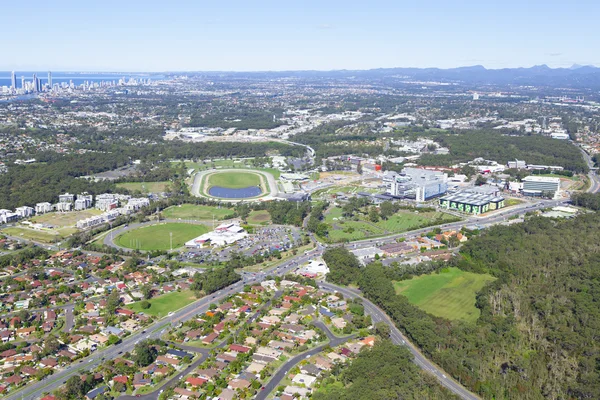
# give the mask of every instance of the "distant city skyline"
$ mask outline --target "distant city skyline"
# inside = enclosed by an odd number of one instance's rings
[[[496,4],[467,0],[457,4],[436,0],[410,4],[388,0],[376,0],[368,3],[336,0],[321,2],[310,0],[292,4],[270,1],[247,2],[232,0],[225,5],[192,1],[175,1],[168,3],[153,1],[104,2],[90,4],[72,1],[48,2],[33,0],[27,3],[27,8],[36,10],[23,19],[24,10],[20,7],[4,8],[0,35],[11,39],[4,42],[0,71],[87,71],[102,72],[125,71],[155,72],[200,71],[254,71],[367,69],[401,67],[428,67],[449,68],[478,65],[491,69],[522,67],[545,64],[551,67],[569,67],[574,64],[600,66],[600,41],[595,31],[595,16],[600,15],[600,5],[596,2],[521,1],[511,0]]]

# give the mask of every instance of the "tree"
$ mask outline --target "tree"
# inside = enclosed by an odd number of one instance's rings
[[[385,201],[380,204],[380,214],[382,219],[386,220],[395,213],[394,205],[389,201]]]
[[[377,223],[379,220],[379,214],[376,208],[374,206],[370,208],[369,213],[369,220],[374,223]]]
[[[153,363],[157,355],[157,351],[151,346],[149,342],[145,340],[136,344],[134,350],[135,354],[133,359],[137,366],[141,367],[145,367]]]
[[[383,339],[389,339],[391,333],[391,329],[390,328],[385,322],[379,322],[375,324],[375,333]]]
[[[107,343],[109,345],[115,345],[120,343],[121,341],[121,340],[118,336],[114,335],[110,334],[112,335],[109,335]]]
[[[107,314],[107,315],[112,316],[115,314],[117,308],[120,306],[121,302],[120,295],[118,291],[114,289],[113,289],[107,298],[106,310]]]
[[[46,355],[54,353],[59,349],[61,345],[57,338],[53,335],[49,334],[44,341],[44,352]]]
[[[478,175],[476,179],[475,184],[477,186],[481,186],[487,184],[487,178],[486,178],[482,175]]]
[[[151,307],[151,303],[149,301],[145,300],[144,299],[141,303],[140,301],[140,307],[143,309],[149,309]]]
[[[141,290],[142,296],[143,294],[144,299],[148,300],[149,299],[152,297],[152,287],[148,284],[146,284],[142,286]]]

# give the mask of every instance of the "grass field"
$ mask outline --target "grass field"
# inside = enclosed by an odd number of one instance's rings
[[[172,206],[162,211],[163,218],[173,219],[177,219],[208,220],[212,220],[214,214],[214,218],[220,220],[230,218],[235,213],[232,209],[201,205],[185,204],[179,206]]]
[[[269,212],[265,210],[260,210],[256,211],[251,211],[247,219],[248,224],[259,225],[267,225],[271,223],[271,220]]]
[[[243,172],[220,172],[211,175],[208,177],[208,181],[209,187],[216,186],[235,189],[248,187],[253,186],[259,186],[261,181],[258,175],[253,173]]]
[[[170,312],[177,310],[191,303],[197,299],[192,291],[186,290],[188,291],[174,292],[168,293],[149,300],[148,301],[151,305],[151,307],[145,310],[141,308],[140,302],[132,303],[126,306],[133,311],[138,312],[142,312],[145,314],[160,317],[164,317]]]
[[[447,268],[438,274],[434,273],[417,277],[404,281],[394,282],[396,293],[406,296],[411,303],[431,314],[451,320],[459,319],[471,322],[475,322],[479,316],[480,312],[475,306],[476,294],[489,282],[496,279],[488,274],[477,274],[463,271],[457,268]]]
[[[37,241],[45,243],[52,243],[63,239],[71,234],[75,233],[76,229],[74,228],[66,228],[59,233],[58,231],[44,231],[18,227],[11,227],[1,230],[4,234],[30,240]]]
[[[505,207],[508,207],[520,204],[524,202],[523,200],[512,198],[506,198],[505,203]]]
[[[409,211],[400,211],[386,220],[380,220],[375,223],[368,221],[364,215],[359,215],[359,221],[343,218],[341,207],[333,207],[325,216],[324,222],[330,225],[329,234],[329,241],[334,242],[351,241],[360,239],[388,234],[405,232],[414,229],[430,224],[437,220],[446,221],[452,221],[455,217],[445,213],[437,212],[422,212],[418,213]]]
[[[102,211],[94,209],[87,209],[89,210],[66,212],[53,212],[35,216],[29,220],[35,223],[40,223],[52,226],[56,228],[70,227],[74,227],[77,221],[96,215],[100,215]]]
[[[115,239],[115,243],[119,246],[127,248],[131,248],[149,251],[156,250],[168,250],[171,248],[170,243],[170,233],[172,233],[172,239],[173,249],[183,246],[185,242],[203,234],[209,231],[205,225],[198,225],[179,223],[165,223],[167,224],[150,225],[127,231]]]
[[[125,183],[117,183],[116,185],[117,187],[126,189],[133,192],[138,191],[142,193],[158,193],[165,192],[167,188],[170,184],[170,182],[127,182]]]

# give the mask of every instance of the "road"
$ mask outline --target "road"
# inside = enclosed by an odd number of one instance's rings
[[[255,396],[254,400],[265,400],[272,391],[277,388],[277,387],[291,369],[303,360],[321,352],[327,346],[335,347],[340,345],[355,337],[357,335],[351,335],[344,337],[336,337],[322,321],[316,321],[315,325],[324,331],[329,339],[327,343],[318,346],[305,352],[301,353],[290,359],[284,364],[280,368],[259,393]]]
[[[97,351],[79,363],[71,365],[40,382],[31,383],[21,391],[6,396],[6,400],[34,400],[40,397],[42,393],[54,391],[71,376],[78,374],[81,370],[94,368],[106,359],[115,359],[120,353],[131,351],[137,341],[147,338],[159,338],[164,330],[171,324],[188,320],[198,313],[206,311],[212,302],[217,302],[234,293],[243,289],[244,284],[253,280],[260,281],[270,274],[282,275],[302,264],[321,255],[324,248],[320,244],[317,249],[299,255],[286,261],[280,265],[256,274],[251,278],[246,278],[212,295],[204,297],[169,316],[155,323],[145,330],[151,333],[137,332],[128,337],[119,345]],[[533,204],[525,204],[513,207],[498,214],[477,218],[470,218],[467,222],[463,221],[456,223],[441,225],[446,229],[456,229],[469,224],[485,225],[503,220],[511,216],[533,210],[558,205],[560,201],[548,200]],[[457,383],[446,378],[441,370],[428,361],[414,349],[419,355],[417,364],[426,370],[433,368],[434,376],[445,386],[464,399],[477,399],[464,388]],[[347,244],[349,248],[357,248],[370,246],[388,241],[392,241],[399,237],[419,234],[430,230],[434,227],[429,227],[384,238],[364,240]],[[395,334],[398,341],[405,340],[396,328]]]
[[[588,193],[596,193],[600,191],[600,177],[596,174],[596,170],[594,170],[594,162],[589,154],[584,151],[584,150],[580,148],[584,159],[590,169],[589,174],[588,172],[588,177],[590,181],[590,186],[587,190]]]
[[[358,297],[362,300],[366,313],[371,316],[373,323],[384,322],[390,327],[390,338],[394,344],[406,346],[413,356],[415,362],[418,366],[436,377],[440,384],[463,399],[472,400],[479,400],[478,396],[472,393],[450,377],[448,377],[442,369],[424,357],[421,353],[398,329],[395,325],[384,312],[371,302],[363,297],[360,292],[328,283],[320,283],[319,286],[325,290],[336,291],[342,294],[347,298],[354,298]]]

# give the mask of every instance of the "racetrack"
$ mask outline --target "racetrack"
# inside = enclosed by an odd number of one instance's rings
[[[224,202],[257,201],[267,201],[276,199],[279,193],[277,184],[273,175],[267,172],[263,171],[247,169],[213,169],[199,172],[195,176],[191,192],[194,196],[207,198]],[[207,177],[216,173],[251,173],[260,175],[262,180],[266,180],[267,186],[263,181],[263,189],[268,188],[268,194],[266,191],[260,197],[233,199],[217,198],[209,195],[208,192]],[[205,183],[203,188],[202,182]]]

